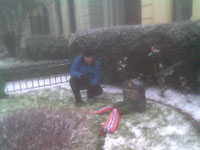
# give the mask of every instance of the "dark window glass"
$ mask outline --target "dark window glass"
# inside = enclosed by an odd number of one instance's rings
[[[48,12],[46,8],[47,7],[42,6],[44,5],[39,5],[34,11],[30,17],[31,31],[33,36],[34,35],[48,35],[50,34],[49,25]]]
[[[190,19],[192,15],[192,4],[193,0],[173,0],[173,21],[181,21],[190,20]]]
[[[125,0],[125,24],[129,25],[130,24],[141,24],[141,0]]]

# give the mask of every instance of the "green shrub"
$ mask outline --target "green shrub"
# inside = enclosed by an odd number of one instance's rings
[[[5,33],[2,39],[4,44],[6,47],[10,56],[16,56],[16,41],[17,39],[14,33],[15,32],[8,32],[6,33]]]
[[[74,57],[80,53],[85,49],[90,49],[94,50],[102,65],[102,69],[105,82],[110,82],[115,83],[132,78],[136,78],[140,77],[147,85],[162,85],[184,89],[190,89],[200,85],[197,79],[200,63],[199,59],[200,51],[200,21],[190,22],[166,24],[152,25],[123,26],[119,27],[105,28],[98,29],[72,35],[69,41],[69,47],[71,56]],[[153,47],[160,52],[155,52],[150,55]],[[167,71],[163,70],[167,69]]]
[[[29,57],[34,60],[52,60],[63,59],[68,58],[68,41],[65,39],[61,37],[60,38],[48,37],[40,37],[36,38],[31,38],[27,40],[27,52]]]
[[[5,90],[4,92],[5,88],[5,82],[1,75],[0,76],[0,98],[3,98],[5,95]]]

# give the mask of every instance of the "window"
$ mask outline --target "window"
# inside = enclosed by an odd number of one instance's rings
[[[125,23],[126,25],[133,24],[141,24],[141,0],[125,0]]]
[[[192,4],[193,0],[173,0],[173,21],[181,21],[190,20],[190,19],[192,15]]]
[[[48,12],[46,8],[46,7],[41,4],[34,10],[34,11],[30,17],[31,31],[33,36],[34,35],[48,35],[50,34],[49,25]]]

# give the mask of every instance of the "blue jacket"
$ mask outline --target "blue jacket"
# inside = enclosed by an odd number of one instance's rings
[[[79,78],[79,80],[82,74],[83,74],[87,76],[89,80],[90,84],[94,85],[98,85],[100,82],[101,77],[100,76],[100,66],[98,61],[96,60],[94,60],[93,64],[88,64],[84,61],[82,56],[77,56],[74,61],[70,69],[69,73],[71,77]]]

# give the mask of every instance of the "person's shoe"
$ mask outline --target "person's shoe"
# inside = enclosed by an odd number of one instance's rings
[[[75,101],[76,105],[80,105],[82,103],[82,99],[79,95],[75,95]]]
[[[88,98],[87,101],[87,103],[94,103],[94,100],[92,98]]]
[[[89,98],[88,97],[87,102],[92,104],[97,102],[99,99],[98,97],[91,97],[93,98]]]
[[[79,106],[85,105],[84,104],[84,102],[82,101],[76,101],[76,105]]]

